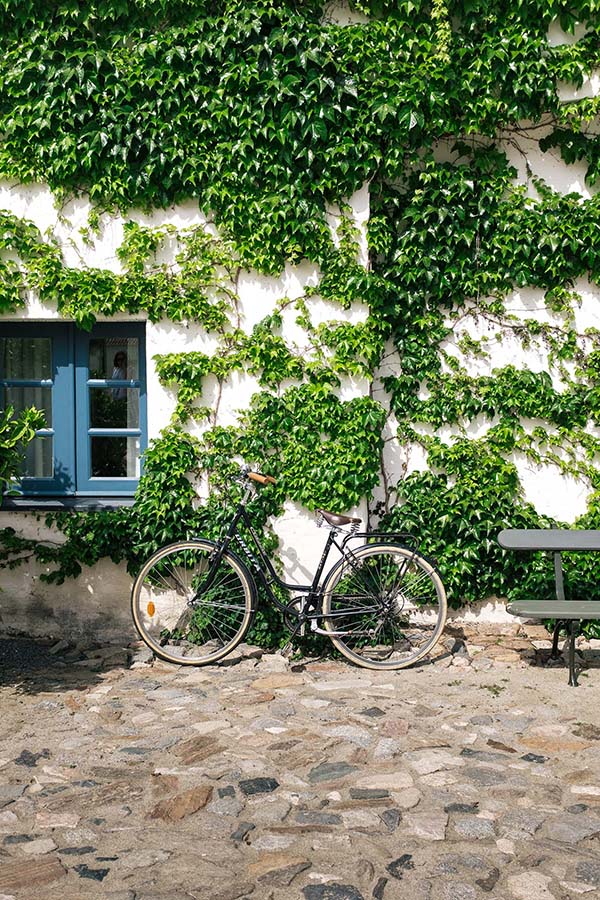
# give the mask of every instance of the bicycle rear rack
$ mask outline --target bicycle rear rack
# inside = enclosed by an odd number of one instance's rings
[[[356,532],[346,535],[342,543],[343,548],[349,540],[360,538],[368,539],[371,543],[374,539],[377,541],[383,541],[398,544],[417,553],[419,546],[419,542],[415,535],[409,533],[377,531],[370,531],[366,532]]]

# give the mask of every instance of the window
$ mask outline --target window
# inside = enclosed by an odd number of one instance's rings
[[[3,406],[12,405],[17,412],[33,405],[45,412],[46,422],[28,447],[21,486],[24,495],[120,496],[133,494],[140,475],[140,456],[147,443],[144,326],[138,323],[98,324],[88,333],[67,324],[0,323],[0,385]]]

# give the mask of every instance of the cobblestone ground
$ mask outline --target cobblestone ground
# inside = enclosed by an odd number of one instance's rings
[[[550,646],[543,631],[512,628],[502,635],[475,630],[448,634],[434,664],[386,675],[327,660],[291,661],[247,647],[227,666],[188,670],[149,661],[142,651],[117,648],[45,647],[4,641],[0,734],[0,898],[147,900],[301,898],[308,900],[478,900],[561,900],[574,897],[600,898],[600,667],[600,642],[581,647],[586,666],[578,689],[568,688],[565,666],[540,666]]]

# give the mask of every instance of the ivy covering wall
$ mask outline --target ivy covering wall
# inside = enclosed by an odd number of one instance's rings
[[[106,556],[134,567],[155,547],[196,527],[215,534],[224,515],[218,477],[232,456],[262,461],[278,479],[277,489],[262,493],[256,516],[262,526],[288,496],[305,505],[347,509],[382,484],[384,500],[370,511],[390,527],[419,534],[423,551],[436,557],[454,605],[487,597],[539,595],[553,577],[542,559],[524,561],[502,552],[494,539],[502,527],[554,525],[525,501],[514,455],[571,475],[590,487],[589,509],[577,525],[600,528],[600,332],[578,328],[578,281],[588,278],[595,290],[600,281],[600,200],[593,187],[600,173],[599,96],[564,101],[564,86],[581,87],[599,62],[600,2],[458,0],[354,2],[345,11],[314,1],[102,0],[90,1],[0,0],[0,177],[20,183],[47,182],[59,202],[79,193],[91,197],[90,240],[104,212],[158,208],[194,198],[214,228],[151,229],[129,222],[119,254],[123,272],[66,266],[59,243],[5,210],[0,217],[0,311],[19,311],[31,291],[86,328],[98,316],[146,312],[150,320],[195,321],[216,341],[217,352],[164,354],[156,361],[160,378],[179,392],[172,424],[146,453],[145,470],[133,509],[54,517],[68,539],[59,547],[31,543],[4,530],[5,561],[36,557],[53,564],[50,579],[59,581]],[[320,283],[300,298],[283,301],[248,333],[240,325],[238,279],[245,268],[272,275],[305,258],[319,265]],[[524,184],[509,159],[531,141],[587,168],[588,193],[558,194],[531,172]],[[254,374],[260,386],[236,426],[222,427],[202,396],[208,378],[221,387],[238,372]],[[547,355],[547,372],[505,364],[475,376],[497,342]],[[370,193],[369,266],[359,262],[358,237],[345,201],[367,181]],[[386,466],[386,441],[423,448],[429,469],[399,479]],[[568,576],[572,590],[595,596],[600,573],[590,557]],[[507,303],[515,289],[536,288],[544,314],[516,315]],[[189,473],[215,472],[209,503],[195,508]],[[372,388],[352,401],[339,400],[338,385],[348,376],[365,378]],[[313,300],[317,295],[341,310],[326,323],[312,321]],[[286,340],[284,322],[290,318],[305,331],[310,353]],[[165,240],[177,247],[173,266],[157,262]],[[342,314],[359,304],[365,313],[357,325]],[[204,423],[202,439],[189,434],[193,421]],[[338,209],[335,237],[326,216]]]

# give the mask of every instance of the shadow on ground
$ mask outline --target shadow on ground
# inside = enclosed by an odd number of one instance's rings
[[[51,652],[56,643],[21,637],[0,638],[0,687],[12,687],[19,693],[35,694],[71,690],[84,690],[102,682],[106,672],[127,665],[128,653],[124,646],[114,646],[81,650],[69,645],[59,652]]]

